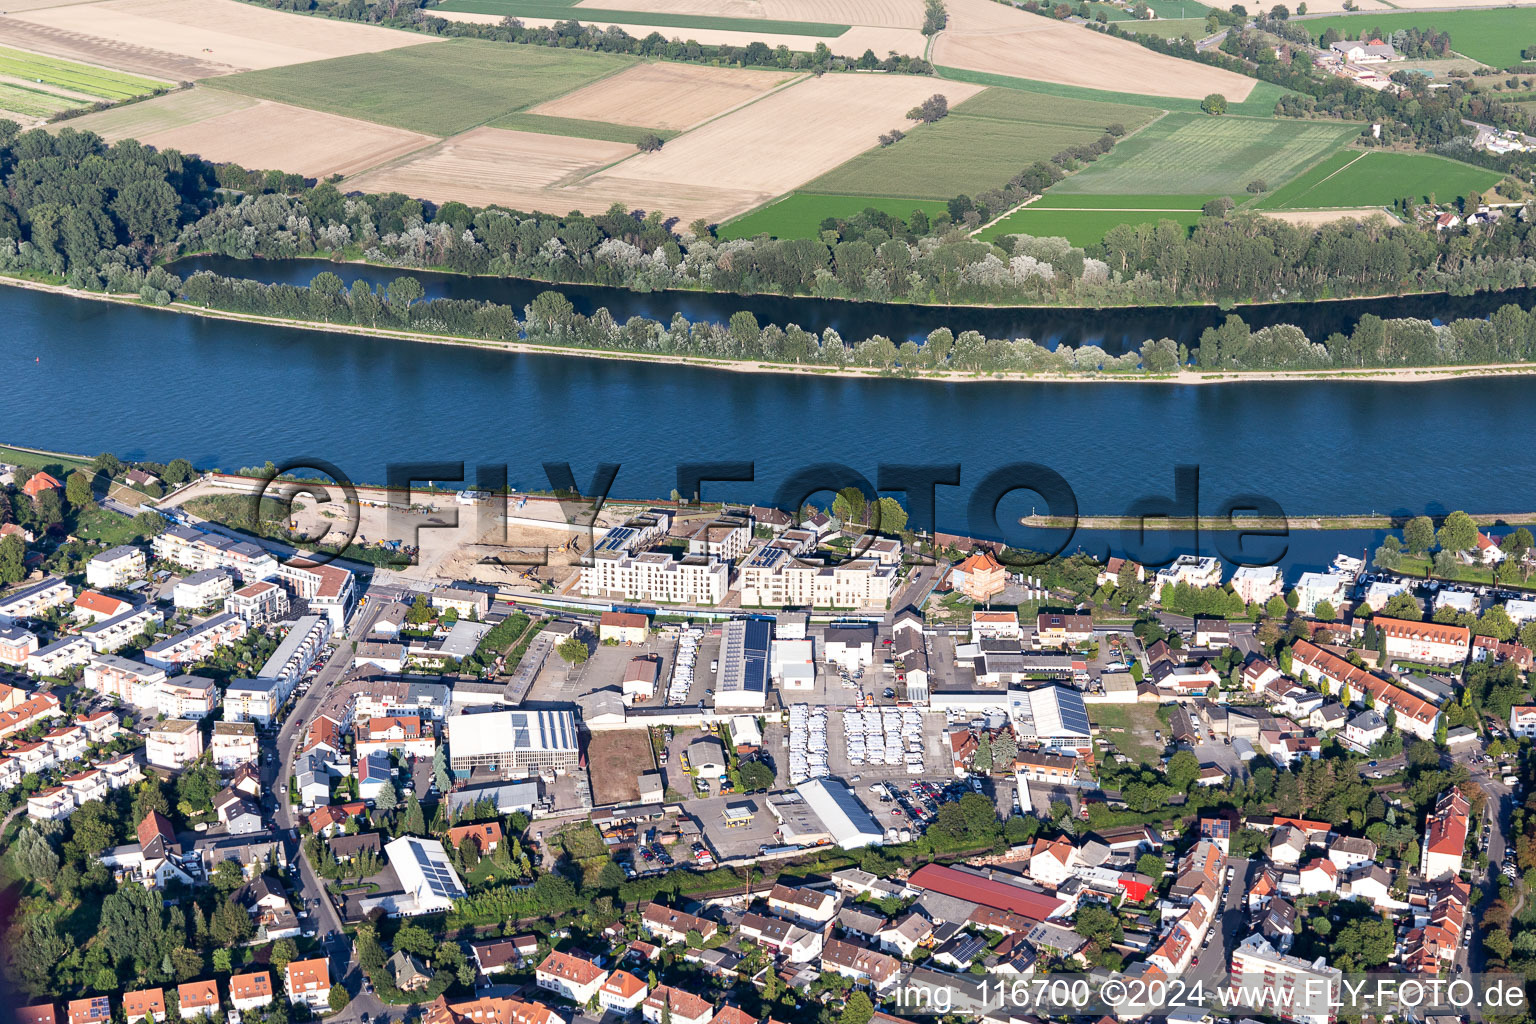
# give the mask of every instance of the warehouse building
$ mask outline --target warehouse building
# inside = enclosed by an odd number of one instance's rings
[[[825,827],[833,842],[845,849],[855,849],[880,843],[884,836],[879,825],[848,787],[839,780],[828,778],[811,779],[796,787],[796,791]]]
[[[379,906],[390,916],[409,916],[444,912],[451,909],[454,901],[467,895],[441,842],[407,836],[384,845],[385,854],[400,883],[402,891],[364,899],[359,902],[365,913]]]
[[[576,769],[579,763],[579,747],[574,715],[569,711],[544,710],[540,711],[501,710],[451,715],[447,722],[450,767],[461,779],[474,773],[476,777],[522,778],[539,774],[565,774]]]
[[[734,620],[723,626],[714,698],[714,707],[760,710],[766,707],[769,678],[769,652],[772,639],[772,623],[766,620]]]

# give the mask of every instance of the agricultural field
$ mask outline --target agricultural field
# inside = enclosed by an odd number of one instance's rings
[[[585,51],[510,45],[483,40],[455,39],[369,55],[343,57],[293,68],[270,69],[222,78],[208,85],[243,95],[297,105],[441,137],[456,134],[545,102],[637,64],[633,58]]]
[[[1349,152],[1335,154],[1257,204],[1263,210],[1381,207],[1407,197],[1425,203],[1431,194],[1442,204],[1476,191],[1491,189],[1501,178],[1501,174],[1431,154],[1376,152],[1357,153]]]
[[[923,20],[923,0],[579,0],[573,4],[577,16],[591,8],[603,8],[703,16],[885,27],[920,28]]]
[[[1112,228],[1119,225],[1155,224],[1164,220],[1172,221],[1186,229],[1193,227],[1202,216],[1200,210],[1102,210],[1041,209],[1032,205],[1016,211],[980,232],[977,237],[983,240],[991,240],[1007,234],[1026,234],[1038,237],[1064,237],[1074,245],[1086,247],[1097,245]]]
[[[1064,209],[1077,210],[1167,211],[1199,211],[1208,200],[1218,197],[1203,195],[1125,195],[1063,194],[1054,189],[1047,192],[1029,205],[1030,210]]]
[[[1136,129],[1156,115],[1150,109],[1087,101],[1062,100],[1044,104],[1028,94],[1004,89],[991,89],[951,108],[950,114],[936,123],[906,127],[907,137],[889,147],[868,150],[827,174],[804,185],[807,192],[944,199],[1002,186],[1016,173],[1071,146],[1094,141],[1112,122]]]
[[[1200,18],[1180,19],[1167,19],[1126,21],[1118,23],[1124,30],[1138,34],[1152,35],[1167,39],[1176,39],[1185,36],[1197,41],[1208,35],[1206,20]]]
[[[217,162],[235,162],[249,168],[277,168],[316,177],[355,173],[434,143],[434,137],[313,110],[204,89],[200,87],[70,120],[60,126],[95,131],[111,142],[130,137],[160,149],[174,149]]]
[[[806,21],[793,21],[684,14],[657,11],[649,8],[634,10],[596,6],[589,8],[541,0],[449,0],[440,9],[448,12],[481,14],[498,17],[576,19],[585,22],[599,21],[605,24],[641,24],[663,28],[686,29],[718,29],[767,32],[815,37],[835,37],[848,30],[849,25]]]
[[[1385,34],[1404,28],[1433,29],[1450,33],[1453,51],[1498,69],[1522,66],[1521,50],[1536,40],[1536,7],[1474,10],[1370,13],[1309,19],[1303,22],[1315,39],[1331,27],[1345,38],[1356,38],[1379,31]],[[1413,3],[1398,6],[1421,6]]]
[[[946,203],[929,199],[857,196],[853,195],[825,195],[796,192],[784,198],[730,222],[719,229],[718,234],[723,239],[745,238],[765,234],[778,238],[815,238],[818,234],[822,221],[829,217],[848,218],[870,207],[908,221],[914,210],[921,209],[931,217],[946,210]]]
[[[167,87],[168,83],[34,53],[0,46],[0,81],[25,85],[29,88],[39,87],[71,96],[114,101],[145,95]]]
[[[799,76],[784,72],[745,70],[676,63],[644,63],[528,109],[529,114],[583,120],[596,120],[644,128],[685,130],[762,96]]]
[[[1359,133],[1358,126],[1172,113],[1121,143],[1110,154],[1054,187],[1055,194],[1243,194],[1248,183],[1260,178],[1273,188]]]
[[[419,45],[430,39],[419,34],[321,18],[311,18],[296,29],[295,16],[232,0],[105,0],[89,5],[87,17],[79,5],[55,6],[24,10],[8,3],[0,23],[0,43],[171,81],[195,80],[244,70],[270,68],[336,57]]]
[[[619,142],[635,145],[647,136],[654,135],[664,140],[675,138],[678,132],[666,129],[649,129],[615,123],[582,119],[554,117],[523,112],[515,112],[495,119],[488,126],[525,132]]]
[[[1113,92],[1122,91],[1148,96],[1196,99],[1218,92],[1234,103],[1247,98],[1257,81],[1225,70],[1153,52],[1129,40],[1119,39],[1065,22],[1035,15],[988,0],[948,0],[950,24],[934,41],[931,57],[935,65]]]

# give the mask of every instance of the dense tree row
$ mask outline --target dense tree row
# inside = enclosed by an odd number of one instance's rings
[[[862,55],[834,54],[827,44],[818,42],[812,52],[792,51],[783,44],[773,48],[762,42],[752,42],[744,46],[704,44],[667,37],[656,31],[638,39],[617,26],[602,28],[571,19],[543,27],[525,26],[519,19],[507,17],[494,24],[471,23],[444,19],[430,14],[429,0],[247,0],[270,8],[421,31],[439,36],[480,39],[661,58],[682,61],[829,71],[856,69],[931,75],[932,66],[917,56],[889,54],[882,58],[867,49]]]
[[[929,372],[1130,373],[1167,374],[1191,363],[1205,370],[1315,369],[1479,364],[1536,361],[1536,315],[1510,303],[1487,319],[1461,319],[1441,326],[1425,320],[1363,316],[1350,334],[1334,333],[1324,342],[1312,341],[1295,325],[1279,325],[1253,330],[1236,314],[1204,332],[1193,352],[1169,339],[1148,340],[1136,351],[1113,357],[1097,346],[1047,348],[1028,339],[988,338],[976,331],[934,330],[922,344],[877,335],[852,343],[830,328],[818,335],[794,325],[761,325],[751,312],[739,311],[725,323],[691,322],[678,313],[668,323],[636,316],[621,323],[604,308],[583,316],[560,292],[542,292],[521,313],[506,304],[444,298],[424,299],[421,283],[406,275],[375,291],[361,280],[348,289],[336,275],[322,271],[309,287],[265,283],[199,272],[178,287],[179,299],[195,306],[270,317],[420,333],[658,355],[875,369],[912,375]],[[1013,263],[1036,258],[1021,254]]]

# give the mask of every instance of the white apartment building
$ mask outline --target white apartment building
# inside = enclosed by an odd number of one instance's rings
[[[152,546],[156,558],[177,563],[190,570],[226,568],[234,572],[243,583],[260,580],[277,573],[278,563],[274,556],[254,543],[234,540],[219,534],[208,533],[185,526],[171,526],[153,539]]]
[[[117,650],[135,640],[148,629],[158,626],[163,620],[160,612],[151,605],[147,604],[83,628],[80,635],[88,641],[93,651],[100,653],[109,653]]]
[[[1536,619],[1536,599],[1518,599],[1505,602],[1503,606],[1511,619],[1517,626]]]
[[[1280,953],[1260,933],[1256,932],[1239,943],[1231,956],[1232,987],[1240,991],[1257,994],[1262,1005],[1249,1007],[1260,1013],[1303,1024],[1331,1024],[1342,978],[1342,971],[1328,966],[1324,957],[1312,962]]]
[[[78,665],[84,665],[90,660],[94,653],[88,640],[83,637],[77,635],[67,637],[34,651],[27,659],[26,667],[28,672],[37,676],[56,676],[66,669]]]
[[[73,590],[64,579],[54,576],[49,576],[38,582],[24,587],[0,599],[0,623],[8,624],[16,619],[39,616],[53,608],[71,603],[74,597]]]
[[[289,601],[287,593],[282,587],[270,581],[258,581],[234,590],[224,603],[224,610],[237,615],[251,627],[279,621],[289,613]]]
[[[1277,566],[1244,566],[1235,570],[1231,582],[1233,592],[1248,604],[1262,604],[1283,592],[1284,586],[1282,572]]]
[[[809,607],[842,608],[884,607],[894,593],[896,580],[896,566],[869,558],[859,558],[834,566],[828,566],[818,559],[796,558],[780,547],[767,546],[754,553],[743,566],[741,572],[742,605],[750,607]]]
[[[147,564],[143,549],[130,545],[121,545],[95,555],[87,564],[86,571],[87,583],[90,587],[108,589],[120,588],[145,575]]]
[[[29,657],[38,650],[39,644],[37,635],[27,630],[14,626],[0,626],[0,663],[16,666],[25,665]]]
[[[247,721],[222,721],[214,723],[209,749],[215,766],[224,771],[230,771],[244,764],[256,762],[259,756],[259,740],[255,724]]]
[[[286,698],[278,681],[270,679],[233,679],[226,688],[223,700],[225,722],[254,722],[263,726],[270,725]]]
[[[1470,630],[1465,626],[1378,617],[1373,620],[1384,636],[1387,657],[1454,665],[1465,662],[1470,649]]]
[[[282,583],[290,588],[295,598],[306,602],[311,613],[323,615],[327,618],[333,631],[344,629],[346,616],[354,593],[354,581],[352,573],[338,566],[329,564],[317,565],[301,558],[284,563],[277,568],[277,576]]]
[[[147,762],[154,767],[179,770],[197,759],[204,751],[200,727],[196,721],[184,719],[169,719],[155,725],[147,734],[145,752]]]
[[[717,560],[733,562],[745,555],[752,541],[752,520],[748,517],[732,515],[723,515],[700,527],[689,540],[689,554],[706,556]]]
[[[1536,738],[1536,706],[1512,706],[1510,713],[1510,731],[1513,736],[1520,738]]]
[[[1197,587],[1220,587],[1222,574],[1220,560],[1213,556],[1180,555],[1170,565],[1158,571],[1156,581],[1159,592],[1162,587],[1182,583]]]
[[[213,679],[195,675],[181,675],[164,680],[158,687],[158,712],[169,718],[201,719],[213,713],[218,704],[218,693]]]
[[[234,578],[231,570],[219,568],[200,570],[192,573],[177,582],[173,589],[173,603],[177,609],[199,610],[222,604],[234,591]]]
[[[145,658],[149,663],[166,668],[200,662],[222,648],[245,636],[248,631],[248,625],[236,615],[225,612],[210,618],[199,624],[145,649]]]
[[[1350,584],[1350,579],[1340,574],[1310,572],[1302,574],[1294,589],[1298,599],[1297,609],[1304,614],[1311,614],[1319,603],[1326,602],[1336,610],[1344,603]]]
[[[580,594],[589,597],[615,597],[672,604],[714,605],[723,600],[729,588],[730,575],[729,564],[694,555],[678,559],[665,552],[656,551],[630,556],[595,555],[592,564],[582,566],[580,577]]]
[[[259,678],[276,680],[281,694],[280,702],[286,698],[302,677],[318,660],[332,632],[333,622],[328,616],[313,614],[297,619],[282,642],[257,673]]]

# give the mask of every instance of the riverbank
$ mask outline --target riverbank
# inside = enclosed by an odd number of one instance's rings
[[[1160,532],[1247,532],[1282,530],[1330,531],[1357,530],[1400,530],[1413,515],[1372,514],[1268,517],[1177,517],[1079,516],[1074,518],[1036,515],[1020,517],[1020,525],[1036,529],[1111,530],[1142,529]],[[1507,526],[1536,525],[1536,512],[1516,513],[1470,513],[1471,518],[1478,526]]]
[[[1172,373],[1140,373],[927,370],[909,374],[877,368],[780,363],[746,359],[729,359],[679,354],[659,354],[547,344],[525,340],[502,341],[233,312],[175,301],[163,306],[142,303],[136,295],[97,292],[27,278],[0,276],[0,284],[63,296],[215,320],[505,352],[698,367],[729,372],[860,379],[893,379],[961,383],[983,382],[1092,383],[1199,385],[1228,383],[1354,381],[1363,382],[1424,383],[1464,378],[1525,376],[1536,375],[1536,362],[1362,369],[1233,371],[1209,372],[1186,368]]]

